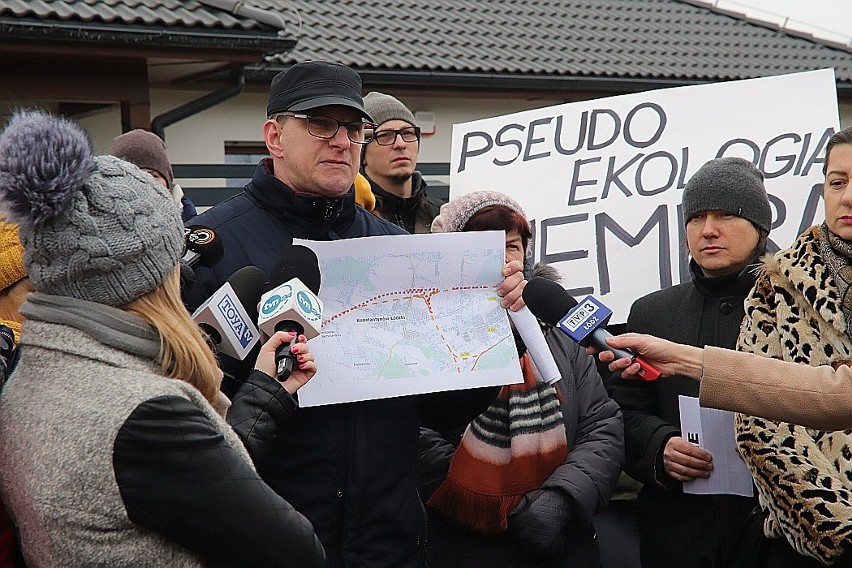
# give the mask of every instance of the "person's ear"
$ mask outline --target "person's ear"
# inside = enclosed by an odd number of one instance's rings
[[[278,122],[272,119],[269,119],[264,123],[263,128],[264,140],[270,155],[274,158],[280,158],[282,154],[283,146],[281,142],[280,132],[281,126]]]

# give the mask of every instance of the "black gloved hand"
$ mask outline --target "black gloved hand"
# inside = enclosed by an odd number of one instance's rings
[[[542,560],[549,560],[559,557],[563,552],[567,526],[573,515],[573,501],[561,491],[556,489],[538,489],[525,494],[522,500],[508,518],[508,531],[524,548],[531,557]]]
[[[185,262],[181,261],[179,264],[180,268],[180,287],[181,297],[185,298],[195,278],[194,270]],[[185,306],[189,309],[185,301],[184,302]]]

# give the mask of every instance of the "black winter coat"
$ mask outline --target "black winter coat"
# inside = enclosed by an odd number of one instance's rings
[[[608,502],[624,461],[622,417],[617,405],[608,396],[593,359],[579,345],[551,328],[544,334],[562,377],[555,385],[562,396],[562,412],[569,452],[565,460],[542,485],[541,489],[556,490],[566,497],[564,504],[568,511],[537,510],[538,522],[556,526],[560,515],[566,512],[569,521],[565,530],[550,548],[557,553],[547,559],[535,558],[522,542],[513,536],[513,529],[523,530],[517,517],[509,516],[509,533],[497,535],[480,534],[458,527],[431,514],[429,520],[429,552],[430,568],[592,568],[600,564],[590,520],[596,511]],[[422,497],[426,500],[446,476],[460,433],[439,433],[422,427],[418,465]]]
[[[724,562],[737,546],[736,542],[751,511],[757,503],[757,499],[726,495],[695,495],[683,493],[682,484],[669,477],[663,470],[662,460],[663,450],[669,438],[680,435],[679,394],[698,397],[700,383],[685,377],[676,376],[650,382],[614,378],[609,392],[624,411],[627,473],[644,484],[638,499],[642,568],[677,566],[681,568],[724,566]],[[729,348],[735,347],[744,313],[743,303],[754,282],[750,267],[731,277],[705,278],[693,260],[690,265],[693,280],[648,295],[635,301],[628,316],[627,331],[650,334],[676,342],[702,347],[706,345]]]
[[[486,408],[498,389],[486,388],[298,409],[275,439],[261,446],[266,458],[258,454],[256,440],[245,440],[262,478],[311,521],[326,551],[328,568],[404,568],[424,566],[425,512],[415,488],[415,464],[420,421],[442,430],[464,424]],[[199,268],[188,298],[189,305],[197,305],[221,286],[233,272],[247,265],[255,265],[268,275],[280,252],[295,238],[326,240],[407,233],[402,229],[355,206],[353,190],[340,199],[327,199],[296,194],[271,174],[271,161],[262,161],[244,192],[199,215],[189,224],[207,226],[220,234],[226,255],[213,269]]]
[[[412,177],[412,195],[408,198],[401,198],[385,190],[364,173],[365,177],[370,181],[372,190],[376,199],[376,205],[374,211],[379,216],[405,229],[412,234],[431,233],[431,224],[434,218],[439,214],[441,202],[431,197],[427,191],[427,185],[420,172],[415,171]]]

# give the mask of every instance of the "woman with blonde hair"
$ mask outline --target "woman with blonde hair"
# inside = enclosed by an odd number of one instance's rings
[[[20,309],[25,318],[20,360],[0,399],[0,492],[18,528],[28,566],[323,566],[325,554],[308,521],[260,480],[239,438],[210,404],[218,399],[221,373],[200,332],[180,301],[178,264],[184,244],[182,223],[168,192],[138,168],[113,156],[93,156],[87,137],[77,124],[39,112],[17,111],[0,137],[0,201],[7,219],[19,225],[26,268],[35,290]],[[267,376],[274,367],[274,349],[292,337],[279,332],[263,346],[251,381],[263,381],[271,391],[289,389]],[[292,348],[302,362],[288,387],[294,390],[317,371],[312,357],[303,341]]]

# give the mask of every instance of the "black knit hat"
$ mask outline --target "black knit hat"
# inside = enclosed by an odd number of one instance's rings
[[[682,204],[684,222],[688,222],[691,218],[700,213],[715,210],[724,211],[748,220],[758,228],[770,232],[772,217],[771,209],[763,182],[764,178],[763,173],[749,161],[741,158],[727,157],[712,160],[704,164],[687,183],[683,193]]]
[[[342,64],[320,61],[299,63],[275,76],[272,81],[267,109],[267,116],[286,111],[307,111],[321,106],[340,105],[352,108],[360,112],[365,119],[373,120],[364,108],[361,92],[362,84],[360,76],[352,69]]]

